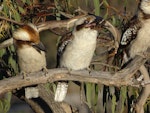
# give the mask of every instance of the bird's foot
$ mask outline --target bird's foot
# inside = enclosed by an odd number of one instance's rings
[[[68,74],[71,75],[71,73],[72,69],[69,69],[68,67]]]
[[[45,66],[42,70],[43,71],[45,76],[49,75],[48,74],[48,70]]]
[[[23,79],[27,79],[28,75],[27,73],[22,71],[22,72],[19,73],[22,75],[23,75]]]
[[[92,68],[88,67],[86,69],[89,73],[90,74],[92,70],[90,69]]]

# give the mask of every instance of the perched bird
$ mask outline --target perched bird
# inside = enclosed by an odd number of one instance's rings
[[[75,21],[74,27],[72,32],[61,39],[59,44],[58,47],[58,54],[57,52],[58,60],[58,67],[64,67],[70,70],[80,70],[88,68],[91,62],[94,52],[96,48],[97,39],[98,35],[98,31],[97,28],[104,25],[105,26],[106,22],[108,26],[108,24],[103,18],[92,15],[89,14]],[[63,81],[59,81],[61,82],[58,82],[55,94],[55,98],[54,99],[55,101],[59,102],[63,101],[66,95],[68,86],[67,82]]]
[[[150,44],[150,29],[149,31],[150,27],[150,0],[141,0],[139,4],[137,15],[136,15],[130,20],[127,28],[123,34],[122,37],[120,44],[122,46],[128,47],[127,48],[127,54],[128,60],[132,58],[137,55],[139,55],[146,51],[149,48]]]
[[[39,33],[35,25],[31,24],[28,24],[21,27],[13,33],[14,45],[15,43],[18,59],[18,61],[20,72],[26,75],[32,72],[36,72],[46,68],[46,64],[45,49],[44,45],[40,41]]]

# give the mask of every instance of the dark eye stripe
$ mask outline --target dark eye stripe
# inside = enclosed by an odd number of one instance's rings
[[[84,27],[85,23],[82,24],[77,26],[76,27],[77,32],[78,31],[82,29]]]

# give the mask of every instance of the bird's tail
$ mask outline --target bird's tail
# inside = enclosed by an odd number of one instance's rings
[[[58,82],[55,94],[54,100],[57,102],[61,102],[65,99],[67,92],[68,87],[68,83],[66,82]]]

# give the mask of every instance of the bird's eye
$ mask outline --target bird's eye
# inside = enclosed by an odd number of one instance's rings
[[[87,20],[85,20],[84,23],[87,24],[90,22]]]

